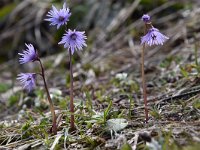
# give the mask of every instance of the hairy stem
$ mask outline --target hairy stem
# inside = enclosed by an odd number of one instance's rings
[[[57,131],[56,118],[54,106],[51,98],[50,95],[47,85],[46,81],[45,76],[44,68],[40,59],[39,60],[39,61],[42,73],[41,75],[43,79],[44,83],[44,86],[47,94],[47,98],[50,106],[50,110],[52,115],[52,122],[53,120],[52,127],[52,132],[53,134],[57,134]]]
[[[143,44],[141,58],[141,65],[142,79],[143,94],[144,103],[145,113],[146,122],[148,122],[148,118],[149,120],[148,115],[147,100],[146,85],[145,79],[144,66],[144,54],[145,44]]]
[[[74,125],[75,120],[74,115],[74,109],[73,94],[73,75],[72,60],[72,54],[71,50],[69,50],[70,64],[70,113],[71,111],[70,124],[71,130],[74,130],[75,128],[75,123]]]

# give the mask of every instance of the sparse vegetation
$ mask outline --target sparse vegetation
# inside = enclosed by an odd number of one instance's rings
[[[80,1],[66,1],[72,13],[72,20],[68,22],[68,28],[76,27],[82,31],[86,30],[87,40],[87,48],[82,52],[75,53],[72,58],[74,84],[74,114],[76,130],[70,131],[70,90],[69,55],[58,43],[66,29],[62,27],[58,30],[49,26],[48,22],[44,21],[45,16],[53,4],[61,8],[64,3],[56,0],[52,2],[38,1],[7,1],[3,0],[0,6],[0,69],[1,73],[0,78],[0,149],[68,149],[73,150],[77,149],[134,150],[150,149],[157,150],[198,150],[200,145],[200,109],[199,48],[199,1],[186,2],[157,0],[153,3],[149,0],[101,1],[96,0]],[[29,93],[22,90],[20,83],[16,81],[16,76],[21,72],[39,72],[39,67],[30,64],[19,66],[17,53],[24,48],[24,42],[32,43],[37,49],[44,65],[51,98],[55,106],[55,111],[57,118],[57,134],[52,135],[50,131],[52,124],[52,119],[46,94],[42,87],[43,83],[40,79],[36,82],[37,88]],[[170,38],[163,46],[149,47],[145,51],[145,70],[148,99],[149,121],[145,124],[144,105],[142,97],[142,82],[140,78],[140,61],[141,51],[140,38],[143,33],[143,23],[140,17],[147,12],[151,16],[153,24]]]

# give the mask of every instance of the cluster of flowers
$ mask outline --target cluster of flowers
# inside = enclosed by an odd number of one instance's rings
[[[21,53],[19,53],[20,57],[19,60],[20,64],[25,64],[25,63],[38,61],[40,64],[41,69],[41,73],[21,73],[19,74],[17,79],[22,83],[24,89],[28,90],[29,93],[34,88],[36,84],[35,82],[37,74],[41,75],[43,79],[44,83],[44,86],[46,90],[48,99],[50,105],[50,109],[52,114],[52,120],[53,122],[52,127],[52,131],[55,135],[57,133],[56,116],[54,107],[48,90],[45,78],[43,66],[36,50],[33,46],[32,44],[25,44],[27,48]],[[70,103],[71,121],[70,119],[72,129],[75,129],[74,120],[74,114],[73,93],[73,71],[72,66],[71,55],[73,55],[76,50],[81,50],[84,48],[83,47],[87,46],[86,41],[85,41],[87,38],[84,31],[79,31],[67,29],[61,40],[58,44],[63,44],[65,48],[69,50],[70,56]],[[143,90],[145,109],[146,121],[148,121],[148,116],[147,101],[145,80],[144,73],[144,52],[145,44],[148,44],[149,46],[156,45],[163,45],[164,42],[169,38],[161,33],[159,31],[157,28],[154,28],[150,20],[150,16],[146,14],[142,16],[142,18],[143,22],[144,20],[146,33],[145,34],[141,39],[141,44],[143,44],[142,59],[142,74],[143,86]],[[50,22],[50,25],[56,25],[58,30],[61,26],[68,24],[67,23],[71,15],[69,8],[66,8],[66,4],[64,2],[62,9],[59,10],[58,11],[56,7],[52,6],[52,10],[48,12],[46,21]]]
[[[149,46],[156,45],[163,45],[164,42],[168,39],[169,39],[168,37],[159,32],[160,31],[156,28],[154,28],[150,20],[150,16],[146,14],[142,16],[142,19],[145,23],[147,30],[146,36],[145,34],[141,39],[141,44],[147,43]]]
[[[27,47],[28,48],[21,53],[17,53],[21,56],[19,59],[20,64],[24,64],[30,62],[39,61],[39,58],[37,52],[34,48],[32,44],[25,44]],[[17,79],[23,84],[23,88],[28,90],[29,93],[35,86],[36,74],[37,73],[21,73],[19,74]]]
[[[62,40],[57,44],[64,44],[64,48],[67,48],[73,55],[75,50],[82,50],[84,46],[87,46],[85,41],[87,38],[84,31],[80,31],[72,30],[68,29],[64,35],[63,34]],[[47,15],[47,17],[50,17],[44,20],[50,22],[50,25],[56,25],[58,30],[60,27],[61,26],[67,24],[71,15],[69,8],[66,8],[66,4],[64,2],[63,7],[63,8],[59,10],[54,6],[52,6],[52,10],[50,10]],[[19,61],[21,65],[22,64],[29,62],[40,61],[37,51],[35,49],[32,44],[26,44],[27,47],[28,48],[21,53],[17,53],[21,56],[20,57]],[[22,84],[24,88],[25,89],[29,92],[35,87],[36,73],[20,73],[17,78]]]

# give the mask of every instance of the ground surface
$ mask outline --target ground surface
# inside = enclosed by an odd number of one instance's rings
[[[1,94],[0,101],[0,149],[51,149],[121,149],[125,150],[134,149],[147,149],[151,147],[155,150],[163,149],[168,150],[176,150],[180,149],[189,150],[198,150],[200,145],[200,80],[199,75],[200,71],[199,60],[200,18],[200,11],[197,3],[183,7],[174,2],[166,2],[151,10],[148,14],[152,16],[152,21],[155,27],[159,27],[160,31],[171,38],[162,46],[150,47],[147,46],[145,50],[145,70],[147,86],[148,100],[148,106],[150,115],[148,123],[145,123],[143,101],[141,92],[140,55],[141,50],[140,39],[143,29],[143,22],[139,19],[132,20],[134,12],[138,13],[140,6],[139,1],[135,1],[132,5],[125,5],[121,11],[114,18],[111,22],[106,22],[106,17],[109,18],[109,15],[103,18],[107,25],[106,29],[102,23],[88,33],[88,48],[74,56],[74,80],[76,113],[75,114],[77,130],[73,132],[69,132],[69,117],[70,115],[68,107],[69,101],[69,57],[66,51],[47,56],[42,59],[46,69],[46,75],[51,95],[56,106],[56,113],[59,123],[58,135],[51,135],[49,131],[51,127],[51,118],[46,99],[46,95],[43,90],[41,78],[37,78],[37,89],[31,93],[27,94],[15,80],[16,74],[22,71],[38,70],[38,68],[31,65],[20,70],[16,60],[5,62],[0,65],[0,90]],[[85,18],[90,24],[92,16],[90,12]],[[99,4],[94,8],[103,7],[101,2],[96,4]],[[173,9],[173,13],[168,12]]]

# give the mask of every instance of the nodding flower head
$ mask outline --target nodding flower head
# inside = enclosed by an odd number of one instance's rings
[[[33,61],[31,62],[33,62],[37,60],[38,60],[38,56],[37,52],[34,48],[32,44],[24,44],[28,47],[27,48],[25,51],[24,49],[22,53],[18,53],[21,57],[19,59],[20,64],[24,64],[25,63]]]
[[[56,9],[56,7],[52,5],[52,10],[49,11],[47,15],[49,18],[45,19],[45,20],[50,22],[50,25],[57,25],[57,29],[59,29],[61,25],[67,24],[67,21],[69,21],[69,18],[71,15],[69,8],[66,8],[66,3],[64,3],[63,6],[63,8],[59,10]]]
[[[164,42],[168,39],[169,39],[168,37],[159,32],[159,30],[155,28],[150,28],[152,29],[149,29],[146,35],[141,38],[141,44],[147,43],[149,46],[156,45],[163,45]]]
[[[18,78],[17,78],[21,83],[22,84],[24,89],[25,89],[29,92],[34,89],[34,88],[36,84],[35,83],[36,77],[36,73],[20,73],[19,75],[18,73]]]
[[[144,14],[142,17],[142,19],[145,23],[150,22],[150,18],[151,19],[149,15],[148,14]]]
[[[66,32],[62,38],[62,40],[57,44],[64,44],[64,48],[68,48],[69,51],[70,49],[72,54],[73,54],[75,50],[82,50],[84,46],[88,46],[87,45],[85,40],[88,38],[85,36],[85,32],[84,31],[82,32],[74,30],[75,31],[73,31],[69,29],[67,32],[66,30]]]

